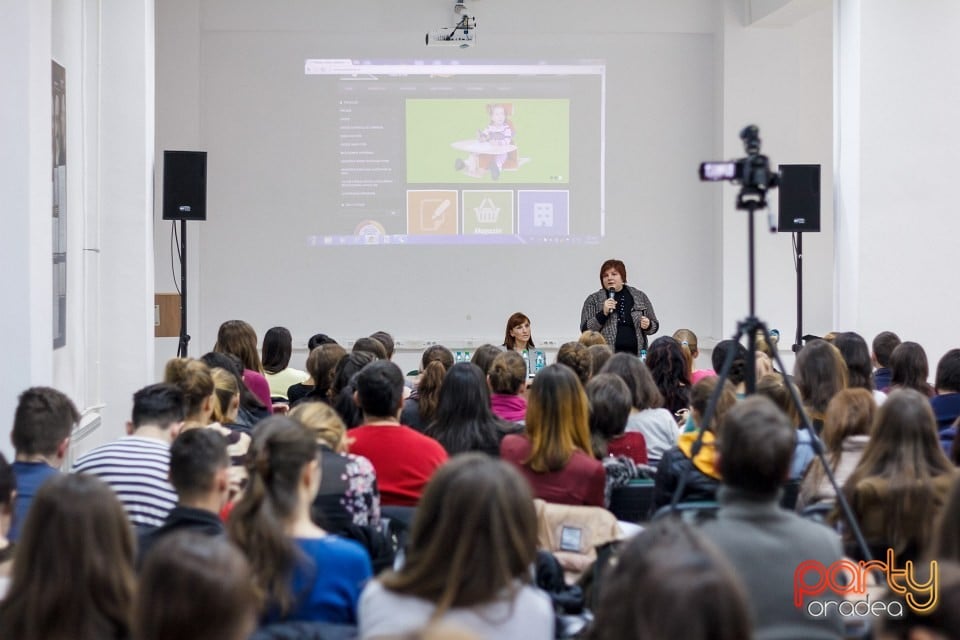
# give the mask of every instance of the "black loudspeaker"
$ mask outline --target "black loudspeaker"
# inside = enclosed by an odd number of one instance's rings
[[[779,193],[779,209],[778,232],[820,232],[820,165],[797,165],[779,165],[780,176]]]
[[[163,206],[163,220],[178,220],[201,221],[206,219],[206,152],[194,151],[174,151],[164,150]]]

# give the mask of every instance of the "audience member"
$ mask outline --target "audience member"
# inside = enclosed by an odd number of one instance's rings
[[[494,414],[503,420],[522,425],[525,421],[527,402],[525,396],[528,380],[526,366],[522,358],[516,352],[506,351],[499,354],[494,358],[487,376],[487,380],[492,392],[491,399],[491,409]]]
[[[332,405],[339,415],[348,429],[352,429],[364,422],[362,414],[354,399],[356,375],[364,368],[378,359],[370,352],[359,351],[349,353],[339,360],[335,368],[333,382],[330,392],[332,400]]]
[[[405,425],[422,432],[427,425],[432,421],[439,401],[439,391],[446,373],[454,363],[454,358],[452,352],[442,345],[432,345],[423,352],[421,359],[420,374],[415,389],[409,398],[404,402],[400,420]]]
[[[373,354],[377,360],[387,360],[387,351],[383,343],[376,339],[371,337],[362,337],[355,340],[352,350],[354,352],[365,352]]]
[[[404,564],[399,570],[385,573],[365,587],[360,602],[359,629],[361,638],[405,635],[434,622],[446,623],[486,638],[545,640],[554,638],[554,608],[546,595],[530,585],[532,564],[536,555],[537,525],[530,488],[510,466],[477,453],[459,456],[439,470],[428,484],[415,516]]]
[[[960,415],[960,349],[950,349],[938,362],[935,381],[935,389],[936,395],[929,399],[937,422],[940,440],[945,452],[949,454],[956,435],[956,428],[955,423]]]
[[[705,523],[701,529],[732,564],[746,587],[756,637],[804,640],[842,637],[842,623],[839,614],[832,613],[822,617],[812,617],[794,604],[795,573],[802,563],[813,561],[829,566],[843,557],[840,540],[832,530],[781,508],[778,504],[782,485],[788,474],[797,432],[781,411],[767,398],[754,396],[737,403],[727,414],[720,428],[719,451],[719,467],[723,482],[718,494],[720,506],[716,519]],[[839,596],[827,591],[817,596],[821,600],[838,600]]]
[[[815,457],[811,433],[806,429],[802,428],[800,413],[795,403],[789,385],[793,385],[789,379],[780,373],[771,373],[758,378],[757,382],[756,393],[769,399],[784,412],[790,422],[797,428],[797,440],[789,477],[789,481],[798,481],[803,478],[811,462]]]
[[[307,347],[311,351],[317,347],[328,344],[339,344],[336,340],[324,333],[318,333],[311,336],[308,340]]]
[[[595,345],[601,345],[608,346],[606,340],[603,336],[603,334],[598,331],[592,330],[583,331],[577,341],[588,348]]]
[[[439,401],[434,420],[426,429],[425,434],[437,440],[450,456],[473,451],[481,452],[495,457],[499,455],[500,441],[506,433],[518,431],[516,426],[498,419],[491,411],[488,386],[482,369],[466,361],[452,365],[441,386]]]
[[[872,363],[869,348],[865,340],[860,334],[851,331],[838,333],[833,343],[839,351],[847,367],[848,377],[847,388],[861,388],[871,392],[877,404],[880,405],[885,400],[886,394],[876,389],[873,374]]]
[[[318,346],[311,351],[306,361],[307,371],[310,377],[298,387],[297,385],[291,386],[288,390],[291,406],[295,407],[300,401],[307,402],[319,401],[330,404],[333,402],[332,391],[337,366],[347,355],[346,350],[338,344],[331,343]]]
[[[686,329],[680,329],[675,331],[672,337],[680,344],[687,367],[689,381],[691,386],[695,384],[705,377],[717,375],[712,369],[696,369],[696,361],[700,354],[698,347],[698,340],[696,335],[692,330]]]
[[[491,344],[485,344],[478,347],[474,352],[471,358],[471,362],[479,367],[483,371],[485,375],[489,373],[494,361],[498,355],[505,351]]]
[[[544,368],[535,378],[529,392],[525,434],[507,435],[502,441],[500,451],[502,457],[516,466],[531,485],[535,496],[550,503],[577,504],[604,506],[605,472],[602,464],[594,458],[590,441],[588,407],[584,391],[572,370],[564,365],[556,364]]]
[[[531,377],[538,372],[538,364],[542,367],[546,361],[545,354],[541,351],[536,349],[535,344],[532,338],[530,319],[521,312],[516,312],[509,317],[506,324],[504,341],[502,346],[505,350],[517,352],[521,355],[527,367],[527,372]]]
[[[261,605],[261,599],[255,585],[249,563],[240,551],[223,537],[210,537],[191,531],[182,531],[166,537],[158,543],[143,566],[133,607],[133,639],[141,640],[246,640],[256,627],[256,615]]]
[[[720,341],[714,346],[711,356],[711,363],[714,370],[718,375],[722,372],[722,368],[728,354],[732,349],[735,353],[728,373],[727,380],[733,385],[739,398],[745,397],[745,381],[748,363],[747,364],[748,351],[740,342],[730,339]]]
[[[286,327],[271,327],[264,335],[262,347],[262,365],[265,377],[269,386],[271,398],[284,403],[289,402],[287,392],[290,386],[304,382],[308,377],[307,373],[289,366],[293,348],[291,333]]]
[[[690,403],[690,392],[689,369],[679,342],[670,336],[662,336],[651,343],[645,363],[649,370],[657,387],[664,399],[663,407],[676,416],[681,411],[687,409]]]
[[[256,333],[252,326],[243,320],[230,320],[221,324],[213,350],[215,352],[231,354],[239,358],[244,368],[242,375],[243,382],[257,397],[270,414],[273,411],[269,384],[264,376],[264,371],[257,347],[258,343]]]
[[[12,518],[16,491],[16,479],[12,467],[0,452],[0,601],[6,592],[15,545],[8,537]]]
[[[581,384],[585,385],[593,373],[592,368],[592,360],[587,347],[578,342],[567,342],[562,345],[558,351],[556,359],[557,363],[562,364],[570,368],[576,375]]]
[[[237,381],[240,395],[239,409],[235,424],[249,431],[258,422],[271,414],[265,405],[248,387],[243,378],[244,368],[239,358],[233,354],[214,352],[208,352],[199,358],[210,368],[221,368],[233,374]]]
[[[386,505],[415,506],[424,487],[437,468],[447,461],[447,453],[438,442],[402,424],[398,419],[401,406],[404,381],[402,371],[390,361],[376,361],[363,368],[356,377],[355,399],[363,414],[363,424],[349,432],[352,438],[351,451],[370,460],[375,468],[381,493],[381,503]]]
[[[345,531],[352,524],[360,526],[378,526],[380,522],[380,496],[375,469],[370,461],[362,456],[347,453],[348,443],[345,426],[337,413],[327,403],[309,402],[296,406],[289,415],[313,433],[320,449],[321,482],[311,510],[313,519],[319,526],[336,533]]]
[[[846,366],[838,349],[832,344],[824,340],[810,340],[798,353],[794,367],[794,381],[798,389],[806,411],[818,435],[822,432],[825,413],[828,404],[835,394],[848,386],[848,375]]]
[[[615,563],[604,575],[594,623],[587,637],[591,640],[744,640],[753,637],[750,610],[744,586],[728,562],[706,537],[680,519],[666,518],[656,521],[626,544]]]
[[[718,376],[704,377],[692,388],[690,396],[690,419],[696,426],[696,430],[683,432],[679,437],[677,445],[667,450],[659,462],[655,478],[654,506],[659,507],[670,504],[684,477],[684,488],[677,501],[714,501],[721,478],[716,459],[716,439],[723,437],[719,430],[727,413],[738,402],[732,383],[724,381],[709,423],[703,424],[706,410],[720,380]],[[700,440],[701,428],[704,434]]]
[[[203,361],[186,358],[173,358],[167,362],[165,369],[164,382],[178,387],[183,393],[185,405],[185,414],[182,430],[199,429],[210,429],[216,431],[226,440],[231,463],[229,474],[230,485],[229,502],[234,501],[246,485],[247,475],[244,459],[250,444],[249,429],[232,429],[213,420],[213,415],[219,404],[215,382],[211,371]]]
[[[613,355],[613,350],[604,340],[603,344],[596,344],[587,346],[591,361],[591,370],[594,375],[598,374]]]
[[[178,496],[178,503],[169,513],[161,527],[140,534],[138,554],[138,565],[142,565],[150,550],[161,540],[176,532],[187,530],[211,536],[222,536],[226,532],[219,514],[227,502],[229,495],[229,484],[228,469],[230,465],[226,440],[218,432],[208,429],[196,429],[183,432],[175,439],[170,448],[169,478]]]
[[[135,581],[133,562],[135,545],[130,525],[114,492],[97,478],[87,475],[56,475],[49,478],[36,494],[19,539],[7,597],[0,602],[0,637],[19,640],[128,640]]]
[[[386,360],[392,360],[395,350],[395,342],[392,335],[385,331],[378,331],[370,335],[370,337],[380,342],[384,347],[386,354]]]
[[[893,549],[899,562],[919,559],[927,550],[932,538],[934,521],[942,508],[957,476],[956,470],[942,450],[938,440],[935,420],[929,403],[923,395],[912,389],[893,389],[884,404],[880,407],[867,445],[858,464],[843,486],[843,491],[851,506],[874,557],[884,557],[888,548]],[[860,555],[848,536],[848,554]]]
[[[72,429],[80,419],[80,415],[72,401],[60,391],[47,387],[32,387],[20,394],[12,428],[11,438],[15,451],[12,467],[17,489],[10,531],[6,537],[15,544],[20,536],[20,532],[34,498],[42,484],[50,478],[58,474],[67,452]]]
[[[922,346],[915,342],[906,341],[902,343],[895,348],[890,358],[891,381],[890,389],[907,388],[916,390],[931,399],[935,394],[933,387],[928,382],[929,368],[927,356]]]
[[[133,525],[139,527],[157,527],[162,525],[177,501],[177,496],[168,479],[169,472],[170,446],[182,428],[186,405],[183,391],[175,385],[160,383],[142,388],[133,395],[132,419],[127,424],[127,436],[96,448],[76,460],[73,472],[96,475],[115,491]]]
[[[872,343],[872,350],[871,359],[876,368],[874,375],[875,387],[881,391],[886,392],[891,383],[891,372],[889,368],[889,361],[893,350],[902,342],[895,332],[885,331],[878,334],[874,339]]]
[[[871,393],[863,388],[843,389],[835,395],[828,405],[825,417],[822,438],[825,456],[838,486],[842,487],[858,464],[868,443],[876,412],[876,403]],[[820,458],[814,458],[802,483],[797,505],[799,509],[821,501],[834,501],[836,497],[835,487],[830,483]]]
[[[641,433],[645,439],[649,464],[656,465],[666,450],[675,445],[679,434],[679,429],[673,415],[662,407],[662,396],[657,388],[647,367],[637,358],[625,353],[619,353],[612,356],[601,372],[614,374],[620,377],[627,385],[631,393],[633,406],[626,427],[627,432]]]
[[[626,384],[619,376],[609,373],[601,373],[596,375],[587,383],[585,391],[588,399],[591,442],[595,455],[601,459],[611,456],[623,456],[638,464],[647,464],[646,442],[642,433],[636,432],[624,433],[632,406],[632,396]]]
[[[315,435],[295,420],[282,416],[274,416],[260,423],[256,428],[248,457],[250,484],[232,512],[228,524],[229,535],[245,554],[251,566],[256,585],[267,597],[261,623],[302,620],[352,624],[356,624],[356,607],[362,585],[372,574],[370,559],[365,550],[358,544],[327,533],[312,522],[310,510],[321,480]]]

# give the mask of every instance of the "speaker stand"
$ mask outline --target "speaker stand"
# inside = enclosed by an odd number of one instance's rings
[[[180,221],[181,229],[180,256],[180,275],[181,279],[180,298],[180,330],[177,356],[185,358],[188,357],[188,344],[191,338],[187,333],[187,241],[186,220],[182,219]]]
[[[796,293],[797,299],[796,303],[797,313],[797,317],[795,341],[791,348],[794,353],[798,353],[803,345],[802,338],[803,334],[802,327],[803,318],[802,307],[803,302],[802,287],[803,280],[802,273],[803,260],[802,239],[803,232],[797,231],[795,235],[794,249],[795,255],[796,287]]]

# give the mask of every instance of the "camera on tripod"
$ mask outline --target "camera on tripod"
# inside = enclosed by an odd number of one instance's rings
[[[741,190],[737,200],[737,207],[743,209],[765,207],[765,194],[768,189],[777,187],[779,183],[779,174],[771,169],[767,156],[760,154],[761,144],[758,127],[750,124],[739,133],[747,155],[743,158],[724,162],[704,162],[700,164],[699,173],[701,181],[729,181],[741,185]]]

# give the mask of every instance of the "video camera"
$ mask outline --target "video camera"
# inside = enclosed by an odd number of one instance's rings
[[[700,164],[699,173],[701,181],[720,181],[727,180],[742,186],[737,201],[737,209],[755,209],[764,207],[766,190],[779,186],[779,174],[771,169],[767,156],[760,154],[761,144],[758,127],[749,124],[740,133],[747,156],[741,159],[723,162],[704,162]]]

